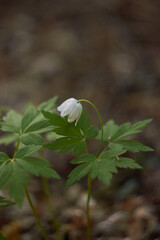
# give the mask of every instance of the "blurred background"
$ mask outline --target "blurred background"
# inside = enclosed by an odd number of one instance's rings
[[[0,0],[0,104],[22,111],[27,102],[32,102],[36,105],[56,95],[58,96],[58,104],[71,96],[77,99],[84,98],[90,100],[95,104],[101,113],[104,122],[112,118],[119,124],[128,121],[133,122],[153,117],[153,121],[137,139],[155,149],[154,153],[136,155],[145,169],[142,171],[121,171],[119,175],[115,177],[110,188],[96,182],[93,191],[93,226],[95,226],[94,239],[102,240],[107,239],[136,239],[160,239],[160,225],[159,221],[160,211],[160,162],[160,73],[160,0],[70,0],[66,1],[60,0],[27,0],[16,0],[12,1],[6,0]],[[62,196],[64,191],[64,184],[60,182],[62,191],[57,193],[55,202],[61,210],[63,205],[63,214],[59,212],[59,217],[64,222],[70,221],[73,226],[72,231],[66,230],[68,239],[85,239],[82,234],[85,230],[83,204],[86,188],[86,181],[84,180],[79,184],[70,189],[70,193],[66,193],[65,202]],[[67,154],[65,160],[61,156],[58,163],[54,163],[55,168],[65,177],[71,169],[68,160],[72,159],[72,154]],[[35,230],[30,227],[28,232],[21,227],[18,231],[25,234],[16,235],[15,239],[29,240],[33,236],[37,237]],[[0,215],[0,224],[4,227],[14,219],[18,212],[17,208],[10,214],[3,210],[7,217]],[[99,124],[94,111],[84,104],[94,123]],[[1,146],[1,151],[11,151],[8,147]],[[32,187],[33,192],[37,190],[36,179]],[[75,200],[71,210],[70,206],[72,196]],[[57,189],[55,185],[51,187],[56,193]],[[81,221],[82,225],[78,226],[76,221]],[[91,152],[95,150],[91,143]],[[24,206],[23,214],[28,210]],[[76,214],[72,217],[74,209]],[[118,228],[117,221],[121,223]]]

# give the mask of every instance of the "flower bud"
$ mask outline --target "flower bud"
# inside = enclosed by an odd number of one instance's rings
[[[71,123],[75,121],[76,120],[75,126],[76,124],[77,126],[77,123],[81,115],[82,111],[82,105],[79,103],[78,102],[75,98],[70,98],[68,99],[61,104],[57,109],[61,112],[61,117],[67,116],[68,114],[68,122]]]

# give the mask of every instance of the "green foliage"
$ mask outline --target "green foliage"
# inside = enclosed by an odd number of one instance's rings
[[[15,154],[15,158],[13,159],[9,159],[9,157],[4,153],[0,153],[0,158],[2,162],[3,159],[3,163],[0,166],[0,189],[4,188],[7,184],[8,186],[8,191],[9,195],[13,198],[16,204],[21,207],[23,202],[24,194],[25,196],[24,185],[29,185],[29,180],[28,173],[30,173],[37,176],[41,175],[49,178],[51,177],[56,179],[60,178],[56,171],[52,169],[50,165],[46,160],[28,156],[27,155],[31,154],[36,149],[32,146],[28,146],[21,149]],[[28,150],[31,149],[32,148],[32,150]]]
[[[77,167],[69,174],[68,179],[66,185],[66,187],[68,187],[77,181],[78,181],[82,178],[92,169],[92,165],[94,164],[96,158],[95,156],[90,154],[86,154],[85,157],[83,155],[83,163]]]
[[[51,169],[51,167],[50,163],[43,159],[38,158],[34,157],[22,157],[20,158],[16,158],[17,163],[23,168],[27,171],[34,175],[38,176],[41,175],[49,178],[51,177],[56,179],[60,179],[59,175],[57,174],[55,170]]]
[[[45,133],[52,130],[54,126],[50,126],[48,121],[43,115],[40,111],[49,111],[53,112],[55,104],[57,97],[55,97],[46,102],[41,104],[37,109],[32,105],[29,105],[26,109],[23,116],[14,111],[9,111],[7,115],[3,119],[1,126],[1,131],[12,132],[0,138],[0,143],[7,144],[18,141],[18,146],[22,147],[16,150],[12,159],[6,154],[2,152],[0,154],[0,189],[1,189],[8,185],[8,192],[11,198],[13,198],[16,204],[22,207],[23,200],[25,193],[24,186],[29,184],[29,178],[28,173],[30,173],[37,176],[41,175],[48,178],[54,178],[58,179],[60,178],[56,171],[52,169],[49,163],[43,159],[39,158],[28,156],[38,151],[42,148],[44,143],[43,139],[40,135],[41,133]]]
[[[86,139],[95,138],[98,134],[98,130],[96,126],[92,126],[90,127],[86,130],[85,137]]]
[[[133,160],[134,159],[123,157],[119,157],[121,158],[115,158],[115,165],[120,168],[125,168],[138,169],[142,169],[142,166],[141,166]]]
[[[127,151],[119,147],[117,147],[113,149],[115,150],[110,150],[104,151],[97,157],[94,155],[90,154],[86,154],[72,160],[71,163],[74,164],[81,164],[77,167],[69,174],[68,179],[66,186],[68,187],[77,181],[78,181],[86,175],[91,171],[91,175],[92,179],[96,178],[96,177],[104,183],[108,185],[110,182],[112,178],[112,174],[118,172],[116,167],[121,168],[131,168],[139,169],[143,168],[132,159],[123,157],[118,157],[121,155],[125,153]]]
[[[0,137],[0,144],[8,145],[15,142],[15,140],[16,142],[18,138],[18,134],[17,133],[13,133],[11,134],[6,134]]]
[[[78,154],[82,154],[84,151],[86,147],[86,143],[82,140],[84,139],[77,138],[63,137],[57,139],[56,140],[45,145],[44,146],[49,149],[52,150],[59,150],[60,153],[65,153],[71,150],[72,149],[73,149],[74,155],[77,156]]]
[[[41,146],[37,145],[39,146],[34,146],[30,145],[32,146],[28,145],[30,146],[26,146],[22,148],[21,148],[15,153],[14,158],[20,158],[21,157],[30,155],[36,152],[41,149]]]
[[[127,150],[134,153],[137,152],[142,151],[146,152],[144,151],[153,151],[153,149],[149,147],[142,144],[141,143],[134,140],[122,140],[118,141],[119,142],[109,144],[109,145],[112,149],[115,146],[119,147],[118,146]]]
[[[11,173],[9,177],[8,188],[8,194],[9,194],[11,198],[13,198],[17,205],[20,207],[22,206],[23,201],[25,194],[24,186],[28,185],[29,183],[29,177],[26,171],[15,161],[12,161],[8,164],[11,165],[11,169],[12,169]]]
[[[51,150],[59,150],[60,153],[65,153],[73,149],[73,152],[74,156],[80,155],[84,152],[86,148],[86,144],[85,139],[93,138],[97,136],[98,132],[98,128],[94,126],[90,126],[90,120],[88,116],[84,110],[83,110],[82,114],[78,122],[77,126],[75,126],[75,123],[68,123],[67,118],[63,118],[57,114],[44,111],[42,111],[43,115],[47,118],[50,124],[54,126],[53,132],[60,136],[59,138],[43,146],[50,149]]]
[[[68,122],[68,118],[67,116],[63,118],[58,114],[55,113],[55,104],[57,97],[55,97],[43,103],[36,109],[33,105],[29,105],[24,112],[23,116],[13,110],[9,111],[0,124],[1,130],[10,133],[0,137],[0,144],[8,144],[18,142],[15,153],[12,159],[6,154],[0,151],[0,189],[1,189],[8,185],[8,193],[14,200],[17,205],[22,206],[25,191],[24,186],[29,185],[29,178],[28,174],[32,174],[36,176],[43,176],[49,178],[60,179],[59,175],[53,170],[48,162],[41,158],[30,156],[44,147],[53,150],[57,150],[61,153],[65,153],[72,150],[75,157],[70,163],[79,165],[69,174],[66,186],[68,187],[88,174],[91,173],[91,178],[93,179],[97,178],[105,184],[109,184],[114,173],[117,173],[119,168],[141,169],[142,167],[132,159],[124,157],[122,155],[128,151],[135,153],[141,151],[153,151],[153,149],[134,140],[124,139],[142,131],[145,126],[153,120],[150,119],[138,122],[134,124],[129,123],[125,123],[119,126],[112,120],[108,121],[104,126],[104,137],[103,141],[108,143],[106,147],[98,157],[92,154],[84,154],[85,151],[88,152],[86,143],[87,139],[96,138],[100,140],[102,131],[98,131],[96,126],[91,126],[89,117],[83,108],[81,116],[77,124]],[[45,144],[41,134],[44,133],[54,134],[55,140]],[[0,205],[1,201],[8,206],[15,203],[0,198]]]
[[[103,139],[104,141],[108,141],[110,137],[111,138],[112,138],[118,129],[120,127],[112,120],[110,120],[104,125],[103,130]],[[97,137],[97,139],[99,139],[100,141],[101,137],[101,131],[99,131],[99,133]]]
[[[41,146],[44,144],[44,140],[43,139],[40,135],[33,133],[27,133],[29,134],[24,134],[20,136],[20,141],[25,145],[40,145],[38,146],[42,145]]]
[[[0,152],[0,164],[1,164],[6,161],[10,159],[8,155],[6,153],[2,152]]]
[[[22,131],[23,133],[24,131],[29,124],[33,121],[38,114],[38,112],[37,112],[35,107],[31,105],[26,109],[26,110],[23,116],[21,125]]]
[[[19,133],[21,128],[21,122],[22,116],[18,113],[12,110],[8,112],[6,116],[3,117],[3,120],[1,128],[2,131],[9,132]]]
[[[104,127],[104,141],[108,141],[106,142],[112,141],[116,141],[124,138],[130,136],[134,135],[141,132],[143,128],[147,126],[152,120],[153,119],[146,119],[148,120],[140,121],[132,125],[128,122],[123,124],[119,126],[115,124],[113,120],[110,121],[106,123],[106,125]],[[97,138],[100,139],[101,133],[101,131],[99,131],[99,134]]]

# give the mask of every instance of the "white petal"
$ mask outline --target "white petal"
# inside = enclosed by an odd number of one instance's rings
[[[62,111],[66,106],[67,104],[75,100],[73,99],[75,98],[70,98],[68,99],[61,104],[57,109],[59,110],[57,111]]]

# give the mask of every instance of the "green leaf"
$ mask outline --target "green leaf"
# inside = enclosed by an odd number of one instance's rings
[[[60,179],[60,177],[57,172],[53,169],[49,168],[43,168],[42,167],[41,172],[40,174],[45,177],[50,178]]]
[[[2,152],[0,152],[0,162],[2,162],[6,161],[10,159],[8,155],[6,153]]]
[[[73,138],[65,137],[61,137],[63,138],[59,138],[52,142],[44,145],[44,147],[45,147],[51,150],[58,150],[61,152],[59,153],[64,153],[69,151],[82,141],[81,139]]]
[[[152,119],[149,119],[145,120],[137,122],[134,124],[133,124],[132,128],[133,126],[133,129],[137,130],[142,129],[147,126],[151,121],[152,123]]]
[[[20,158],[24,156],[30,155],[36,152],[40,149],[41,149],[42,146],[26,146],[22,148],[17,151],[14,157],[16,158]]]
[[[28,107],[24,114],[24,115],[22,119],[22,132],[24,132],[25,128],[29,125],[38,114],[36,109],[35,107],[31,105],[31,106]]]
[[[24,134],[20,136],[20,138],[21,142],[25,145],[43,145],[44,142],[42,137],[40,135],[33,133],[27,133],[29,134]]]
[[[12,143],[17,141],[18,137],[18,134],[17,133],[13,133],[11,134],[7,134],[3,136],[0,137],[0,144],[8,145]]]
[[[102,170],[98,176],[98,179],[104,183],[104,184],[109,185],[111,181],[112,177],[112,174],[110,172],[104,171],[102,168]]]
[[[91,126],[87,129],[86,134],[86,136],[84,136],[88,139],[96,137],[98,134],[98,130],[96,126]]]
[[[0,189],[1,189],[7,185],[10,179],[10,178],[12,171],[12,167],[11,162],[7,163],[5,162],[1,164],[0,167]]]
[[[117,130],[118,130],[118,124],[117,126],[113,120],[111,120],[109,121],[104,125],[103,130],[103,140],[108,142],[110,139],[108,138],[112,138]],[[97,139],[99,139],[100,141],[101,137],[101,131],[99,131],[99,133],[97,137]]]
[[[96,161],[95,162],[92,167],[92,179],[95,179],[93,178],[98,177],[102,182],[102,178],[103,178],[103,182],[105,181],[104,178],[105,180],[105,175],[106,175],[106,182],[104,183],[108,184],[108,180],[109,178],[110,180],[110,176],[108,179],[108,176],[107,175],[112,176],[112,173],[117,173],[117,171],[115,163],[113,159],[105,159]],[[104,177],[101,177],[102,176]]]
[[[113,136],[112,138],[113,140],[123,138],[121,137],[125,137],[130,135],[129,130],[131,130],[131,124],[132,123],[129,122],[125,123],[120,126],[119,127],[116,132]],[[129,135],[128,134],[129,132]]]
[[[87,129],[89,128],[90,124],[90,119],[85,110],[83,108],[82,113],[77,125],[80,127],[84,134],[85,134]]]
[[[84,141],[79,142],[81,143],[76,144],[75,148],[74,146],[73,155],[76,156],[81,154],[85,151],[86,147],[86,142]]]
[[[38,158],[34,157],[22,157],[24,158],[16,159],[16,160],[19,165],[27,171],[37,176],[41,175],[49,178],[50,177],[57,178],[55,179],[60,179],[59,175],[56,172],[56,171],[50,168],[50,163],[43,159]]]
[[[66,125],[66,121],[60,116],[54,113],[46,112],[47,111],[42,111],[43,116],[48,119],[50,124],[54,126],[65,126]]]
[[[24,186],[27,186],[25,185],[29,184],[29,179],[28,175],[25,170],[14,161],[13,161],[10,163],[12,167],[12,173],[9,180],[9,186],[8,193],[11,198],[13,198],[17,205],[20,207],[22,206],[23,200],[25,195],[25,191]]]
[[[153,151],[153,149],[149,147],[144,145],[139,142],[132,140],[120,140],[122,141],[118,141],[118,144],[122,146],[124,148],[131,152],[147,151]]]
[[[122,149],[116,149],[112,150],[108,150],[103,152],[102,153],[99,158],[100,159],[109,159],[113,157],[118,156],[126,152],[126,150]]]
[[[41,111],[43,110],[48,111],[53,110],[55,108],[55,104],[57,100],[58,97],[56,96],[52,98],[47,101],[46,101],[39,105],[38,110]]]
[[[3,118],[2,127],[0,128],[4,131],[8,132],[12,132],[19,133],[21,128],[21,122],[22,116],[16,112],[12,110],[10,111],[9,111],[7,115],[4,117]]]
[[[74,169],[69,175],[68,178],[66,185],[66,187],[68,187],[75,183],[77,181],[78,181],[86,175],[92,168],[92,167],[94,160],[92,160],[87,162],[83,164],[82,164]]]
[[[77,158],[76,158],[71,161],[72,164],[78,164],[82,163],[91,162],[95,160],[96,160],[96,156],[92,154],[86,154],[81,156]]]
[[[78,126],[75,126],[74,123],[66,123],[66,125],[61,127],[55,128],[53,131],[57,134],[62,136],[75,137],[82,137],[82,135]]]
[[[15,205],[15,202],[13,202],[4,198],[5,197],[0,196],[0,207],[9,207],[7,206]],[[1,239],[1,238],[0,237],[0,239]]]
[[[118,129],[114,135],[112,139],[112,140],[116,140],[126,137],[136,134],[142,131],[140,130],[143,128],[153,120],[151,119],[146,119],[148,120],[141,121],[136,123],[132,125],[129,123],[122,124]]]
[[[132,159],[130,158],[120,157],[119,159],[115,159],[115,163],[117,167],[121,168],[125,168],[138,169],[142,169],[142,167]]]
[[[35,122],[30,125],[25,129],[24,133],[34,132],[35,133],[42,133],[50,130],[51,129],[47,120],[45,119],[43,120],[41,120],[37,122]]]
[[[119,145],[119,141],[118,143],[116,142],[117,143],[111,142],[109,144],[110,149],[117,152],[117,151],[121,151],[124,147],[120,144]]]

